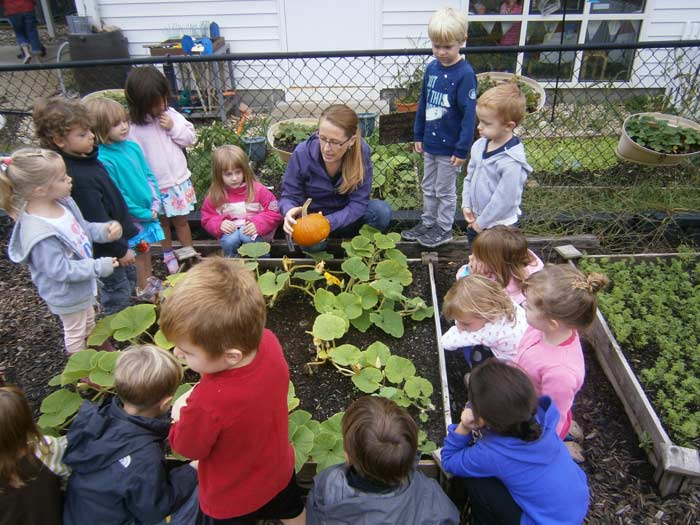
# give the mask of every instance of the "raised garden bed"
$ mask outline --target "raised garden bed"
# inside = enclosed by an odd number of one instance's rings
[[[613,291],[601,297],[600,310],[589,334],[599,361],[622,402],[655,470],[654,477],[662,496],[690,490],[691,485],[700,484],[700,457],[697,452],[700,445],[700,388],[697,383],[700,358],[697,353],[698,313],[697,301],[700,278],[696,257],[665,255],[663,260],[654,254],[610,257],[588,257],[579,264],[588,271],[603,271],[613,280]],[[615,333],[620,337],[622,345],[616,340]]]

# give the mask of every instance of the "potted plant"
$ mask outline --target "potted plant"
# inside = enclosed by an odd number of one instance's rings
[[[537,112],[544,106],[546,97],[545,91],[541,84],[535,80],[528,77],[520,76],[511,73],[503,72],[486,72],[477,75],[478,86],[477,91],[477,96],[481,96],[486,90],[506,82],[515,82],[526,97],[526,113],[531,114]]]
[[[84,96],[81,100],[85,102],[91,99],[98,98],[107,98],[118,102],[128,111],[128,106],[125,94],[123,89],[118,88],[116,89],[108,89],[96,91],[88,94]]]
[[[294,118],[277,122],[270,125],[267,131],[267,141],[274,151],[285,164],[288,162],[297,144],[305,140],[318,129],[318,119],[314,118]]]
[[[674,116],[661,113],[650,112],[631,115],[625,119],[622,128],[622,133],[615,153],[621,160],[649,165],[673,165],[678,164],[687,158],[700,153],[700,124],[678,116]]]
[[[266,155],[266,135],[270,120],[269,116],[263,115],[255,115],[249,116],[245,114],[241,116],[237,131],[241,138],[245,146],[245,150],[250,160],[254,162],[260,162],[264,160]]]
[[[417,111],[419,98],[420,98],[424,73],[424,64],[416,65],[411,72],[411,63],[404,69],[400,69],[395,77],[397,83],[396,88],[398,96],[395,100],[396,111],[400,113]]]

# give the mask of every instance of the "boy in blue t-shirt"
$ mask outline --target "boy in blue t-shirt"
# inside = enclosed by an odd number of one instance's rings
[[[436,59],[428,64],[424,77],[414,129],[414,150],[424,155],[423,198],[423,211],[419,225],[400,233],[405,240],[414,240],[423,246],[431,248],[439,246],[452,240],[452,229],[456,208],[456,177],[460,172],[470,150],[474,133],[477,90],[477,80],[471,65],[459,53],[460,47],[467,41],[467,15],[452,8],[443,8],[434,13],[429,22],[428,32]]]

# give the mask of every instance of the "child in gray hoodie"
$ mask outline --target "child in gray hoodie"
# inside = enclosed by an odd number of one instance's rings
[[[462,194],[462,211],[468,223],[467,237],[470,243],[482,231],[497,225],[513,226],[517,225],[521,211],[519,207],[525,182],[532,168],[527,162],[524,147],[520,139],[512,133],[525,116],[526,98],[515,83],[508,82],[486,90],[478,100],[476,110],[479,122],[477,129],[482,137],[473,144]]]
[[[93,259],[92,242],[111,242],[121,237],[122,229],[118,222],[96,223],[86,222],[70,195],[72,186],[71,178],[67,175],[64,161],[57,152],[35,148],[25,148],[16,151],[11,157],[0,159],[0,207],[16,220],[8,248],[9,257],[13,262],[28,264],[32,281],[53,314],[59,315],[63,325],[66,350],[69,354],[85,349],[86,339],[94,325],[94,307],[97,290],[97,278],[110,275],[118,264],[117,259],[109,257]]]
[[[307,498],[307,525],[379,525],[400,524],[427,525],[459,525],[459,512],[435,480],[429,478],[416,469],[418,430],[413,418],[393,401],[382,397],[364,396],[353,402],[344,415],[342,422],[343,442],[347,463],[333,466],[321,471],[314,479],[314,485]]]

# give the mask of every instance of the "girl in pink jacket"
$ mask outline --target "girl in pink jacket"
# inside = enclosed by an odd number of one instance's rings
[[[277,199],[270,190],[256,181],[247,156],[241,148],[231,145],[218,147],[212,154],[212,183],[201,210],[202,226],[213,236],[219,239],[225,256],[234,257],[238,255],[238,249],[243,243],[271,240],[277,227],[282,221],[282,216],[279,211]]]
[[[522,291],[523,284],[528,277],[543,268],[543,263],[528,247],[526,236],[519,229],[509,226],[498,225],[483,231],[474,239],[468,265],[462,266],[456,275],[458,279],[470,273],[484,276],[499,283],[517,304],[522,305],[525,298]]]
[[[526,318],[529,326],[522,338],[514,362],[526,372],[532,381],[538,394],[550,396],[555,404],[560,415],[556,431],[563,440],[566,436],[572,421],[571,410],[575,396],[582,386],[585,374],[584,358],[578,332],[588,327],[595,319],[597,304],[596,293],[609,283],[607,277],[599,273],[584,274],[573,266],[563,265],[546,265],[544,269],[530,276],[524,284]]]
[[[193,247],[192,237],[188,222],[188,214],[195,209],[196,197],[183,148],[193,145],[195,138],[194,126],[179,113],[168,106],[168,100],[171,96],[169,83],[163,74],[152,66],[135,67],[128,76],[125,86],[125,91],[131,122],[128,139],[138,143],[156,179],[161,198],[159,218],[165,237],[161,243],[164,261],[170,274],[178,272],[179,265],[172,249],[171,226],[174,227],[177,237],[183,247]]]

